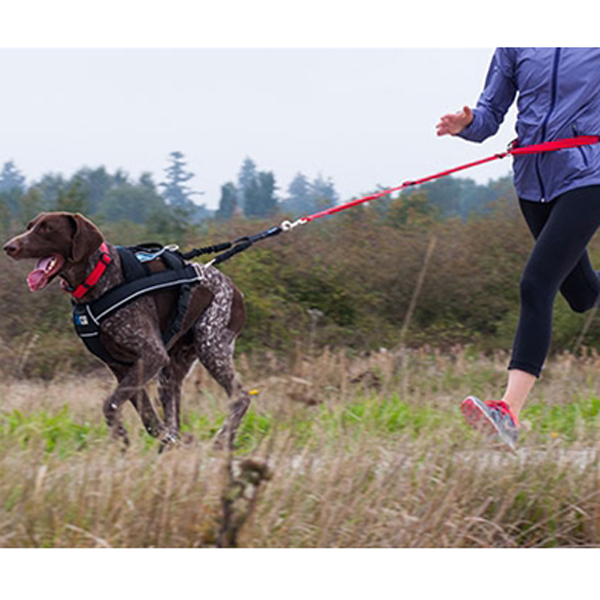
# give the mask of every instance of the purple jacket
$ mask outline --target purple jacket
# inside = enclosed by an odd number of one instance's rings
[[[458,135],[464,139],[480,142],[496,133],[506,113],[518,93],[518,114],[516,128],[520,146],[582,135],[600,135],[600,48],[499,48],[494,53],[483,91],[474,110],[474,121]],[[571,189],[592,185],[600,185],[600,144],[533,155],[515,156],[513,166],[515,187],[519,198],[535,201],[549,201]]]

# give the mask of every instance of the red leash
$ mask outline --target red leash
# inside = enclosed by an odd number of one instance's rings
[[[290,231],[299,225],[305,224],[322,217],[331,215],[366,202],[377,199],[408,187],[418,185],[476,166],[511,155],[520,155],[547,152],[599,143],[600,136],[580,136],[578,137],[558,140],[522,147],[516,147],[514,143],[505,152],[496,154],[483,159],[456,167],[413,181],[407,181],[398,186],[367,196],[341,204],[293,221],[284,221],[279,225],[252,236],[241,237],[235,241],[195,250],[187,254],[186,257],[191,257],[206,253],[219,251],[223,249],[230,248],[227,252],[220,254],[206,265],[218,264],[247,249],[255,242],[277,235],[285,231]]]
[[[333,207],[324,210],[302,218],[292,224],[288,221],[282,223],[282,229],[288,230],[299,224],[304,224],[325,216],[331,215],[366,202],[377,199],[408,187],[418,185],[473,167],[495,160],[504,158],[509,155],[521,155],[539,153],[600,143],[600,136],[579,136],[574,138],[561,139],[523,147],[510,147],[507,151],[493,155],[483,159],[453,168],[413,181],[407,181],[398,186]]]

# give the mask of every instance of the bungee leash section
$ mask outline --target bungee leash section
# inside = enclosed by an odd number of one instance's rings
[[[241,237],[231,242],[227,242],[190,251],[180,255],[187,260],[203,254],[223,252],[207,263],[207,266],[218,264],[247,249],[256,242],[282,233],[291,231],[298,226],[306,224],[319,218],[335,214],[361,204],[380,198],[409,187],[420,185],[451,174],[509,156],[514,156],[541,153],[595,144],[600,142],[600,136],[592,135],[585,135],[572,138],[561,139],[522,147],[517,146],[518,140],[512,141],[507,150],[473,162],[468,163],[416,180],[407,181],[396,187],[391,188],[338,205],[298,219],[294,221],[285,220],[281,224],[254,235]]]
[[[210,266],[218,264],[227,260],[237,254],[247,249],[257,241],[280,234],[284,229],[280,226],[275,226],[257,234],[250,236],[246,236],[238,238],[232,242],[227,242],[192,250],[186,253],[179,253],[184,259],[189,260],[203,254],[210,254],[219,252],[223,252],[208,262],[206,266]],[[222,250],[228,250],[225,252]]]

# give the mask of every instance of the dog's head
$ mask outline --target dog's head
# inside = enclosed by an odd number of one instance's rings
[[[102,235],[93,223],[81,215],[64,212],[40,213],[29,223],[25,232],[8,241],[4,246],[5,251],[12,259],[37,259],[36,265],[27,278],[31,291],[38,291],[44,289],[56,276],[60,276],[70,269],[84,269],[90,256],[99,248],[103,240]]]

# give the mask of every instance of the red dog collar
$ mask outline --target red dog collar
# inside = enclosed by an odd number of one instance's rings
[[[108,248],[104,242],[100,247],[101,255],[96,265],[90,274],[83,283],[78,286],[72,293],[72,296],[76,299],[81,299],[89,290],[95,286],[105,271],[112,260],[108,252]]]

